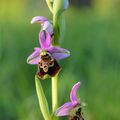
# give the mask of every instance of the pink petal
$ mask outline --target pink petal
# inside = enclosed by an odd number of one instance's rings
[[[40,23],[41,24],[45,22],[46,21],[48,21],[48,19],[42,16],[35,16],[37,17],[33,17],[31,21],[31,24],[36,23]]]
[[[27,58],[27,63],[30,64],[38,64],[38,63],[40,60],[40,53],[41,49],[39,48],[34,48],[35,51]]]
[[[33,18],[32,17],[31,24],[36,23],[40,23],[41,25],[41,31],[44,30],[48,31],[51,36],[53,33],[53,27],[52,23],[49,22],[48,19],[42,16],[37,16]]]
[[[63,48],[57,47],[51,47],[49,50],[49,51],[54,59],[59,60],[66,58],[70,56],[70,52],[67,50]]]
[[[68,116],[70,111],[73,107],[72,102],[68,102],[64,104],[64,105],[57,109],[55,114],[57,115],[55,116]]]
[[[53,33],[53,26],[49,21],[45,21],[44,24],[42,24],[41,32],[43,30],[49,31],[48,32],[51,36]]]
[[[79,88],[81,83],[79,82],[75,84],[72,89],[70,94],[70,98],[72,102],[74,105],[78,104],[78,101],[76,96],[78,88]]]
[[[47,50],[51,45],[51,37],[49,33],[46,31],[44,30],[40,32],[39,35],[39,41],[42,49],[43,49]]]

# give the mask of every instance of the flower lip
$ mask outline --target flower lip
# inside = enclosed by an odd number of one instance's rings
[[[58,74],[61,69],[59,65],[55,59],[51,58],[52,59],[47,58],[47,60],[45,57],[44,61],[41,57],[40,65],[38,65],[38,70],[37,74],[38,78],[40,78],[45,79],[46,77],[45,76],[47,75],[51,77],[56,76],[54,75]]]

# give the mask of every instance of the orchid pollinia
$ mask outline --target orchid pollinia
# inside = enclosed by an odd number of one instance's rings
[[[70,56],[70,52],[66,49],[62,48],[58,46],[59,44],[58,39],[60,39],[60,32],[61,24],[59,19],[61,19],[64,14],[62,13],[68,8],[69,2],[68,0],[46,0],[48,6],[53,15],[53,20],[52,22],[50,21],[46,18],[42,16],[37,16],[33,18],[32,17],[31,24],[35,23],[39,23],[41,25],[41,29],[39,33],[39,41],[40,47],[36,47],[34,48],[34,52],[27,58],[27,62],[28,64],[37,65],[38,69],[38,70],[35,76],[36,91],[37,91],[38,98],[41,111],[45,120],[56,120],[61,116],[67,116],[69,120],[84,120],[83,118],[81,108],[82,110],[82,105],[79,99],[76,98],[76,93],[80,85],[80,82],[76,83],[73,87],[71,91],[70,96],[71,102],[68,102],[59,108],[58,107],[58,77],[57,77],[61,69],[60,65],[59,64],[59,60],[65,59],[66,58]],[[50,114],[47,101],[42,87],[39,79],[44,79],[48,78],[48,77],[52,79],[52,115]]]

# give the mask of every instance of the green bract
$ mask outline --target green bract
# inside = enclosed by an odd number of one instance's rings
[[[63,12],[67,9],[69,4],[68,0],[54,0],[53,5],[53,21],[54,35],[52,43],[54,45],[58,45],[58,41],[60,37],[60,33],[61,31],[60,27],[62,23],[61,22],[63,21],[60,20]]]
[[[63,11],[67,9],[69,4],[68,0],[54,0],[53,5],[53,13],[55,16],[60,17],[63,12]]]

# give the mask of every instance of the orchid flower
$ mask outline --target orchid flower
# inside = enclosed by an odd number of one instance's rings
[[[80,82],[79,82],[75,84],[72,89],[70,95],[71,102],[67,102],[59,108],[57,109],[55,114],[57,115],[55,116],[68,116],[69,118],[69,120],[84,120],[82,116],[81,110],[82,106],[81,107],[80,99],[77,99],[76,95],[77,91],[80,86]]]
[[[31,21],[31,24],[36,23],[40,23],[41,25],[41,31],[45,30],[48,31],[48,32],[52,37],[53,33],[53,26],[51,22],[46,18],[42,16],[35,16],[37,17],[33,17]]]
[[[29,64],[38,65],[38,70],[37,75],[40,79],[41,78],[45,79],[47,75],[51,77],[55,76],[60,70],[60,67],[58,63],[59,60],[66,58],[70,55],[70,52],[67,50],[66,49],[55,46],[52,46],[51,44],[52,40],[51,42],[51,37],[49,33],[50,32],[48,32],[44,30],[39,33],[39,41],[41,48],[37,47],[34,48],[34,52],[28,57],[27,62]]]

